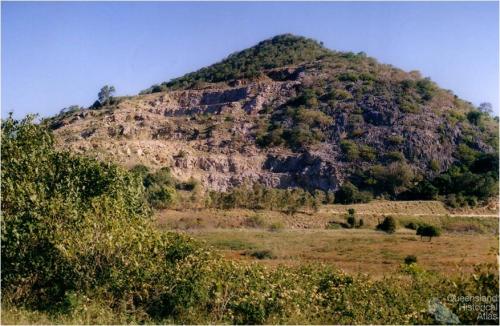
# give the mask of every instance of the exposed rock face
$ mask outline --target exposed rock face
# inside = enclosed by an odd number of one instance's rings
[[[368,84],[365,79],[345,82],[346,64],[317,61],[265,70],[258,79],[242,79],[216,83],[208,83],[201,88],[182,89],[124,98],[117,104],[96,110],[84,110],[55,118],[51,125],[60,147],[114,161],[127,167],[142,164],[155,168],[170,167],[174,176],[182,180],[192,177],[201,181],[207,189],[224,190],[245,183],[259,182],[270,187],[303,187],[309,189],[336,190],[356,170],[365,170],[374,164],[388,164],[387,153],[399,152],[415,172],[422,175],[431,175],[446,169],[456,160],[454,156],[458,146],[475,127],[465,122],[451,121],[448,116],[457,110],[456,97],[441,89],[433,99],[419,105],[417,112],[406,112],[392,93],[378,91],[379,85],[399,85],[404,80],[417,81],[415,76],[388,66],[379,65],[370,61],[358,63],[378,79]],[[322,87],[325,92],[343,87],[346,94],[334,100],[323,100],[327,95],[320,95],[319,109],[331,118],[332,123],[323,129],[324,138],[319,142],[293,150],[285,145],[263,147],[257,146],[256,133],[263,124],[270,126],[273,112],[284,109],[306,87]],[[362,148],[371,148],[374,158],[347,159],[340,143],[347,138]],[[485,153],[493,149],[480,138],[469,140],[469,145]],[[371,91],[364,93],[363,87]],[[435,168],[429,168],[432,161]]]
[[[266,151],[259,149],[255,144],[253,132],[259,111],[266,105],[280,105],[295,95],[297,81],[268,81],[252,83],[241,87],[214,89],[177,91],[140,96],[120,102],[114,109],[88,110],[58,121],[53,126],[56,137],[60,146],[78,152],[117,162],[128,167],[138,164],[144,164],[153,168],[171,167],[173,175],[182,180],[186,180],[192,177],[201,180],[202,184],[211,189],[222,190],[245,183],[260,182],[270,187],[285,186],[294,182],[287,171],[281,172],[267,170],[264,166],[269,159]],[[290,151],[280,150],[285,153]]]

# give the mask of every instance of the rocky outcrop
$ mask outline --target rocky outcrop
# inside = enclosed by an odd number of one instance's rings
[[[433,100],[420,103],[414,112],[405,112],[392,92],[398,92],[400,81],[416,79],[414,75],[368,61],[365,70],[374,72],[357,80],[342,75],[356,67],[347,58],[335,63],[318,61],[265,70],[259,78],[230,80],[224,83],[207,83],[201,88],[180,89],[120,99],[116,104],[95,110],[87,109],[54,118],[51,123],[59,147],[107,160],[112,160],[127,167],[142,164],[155,168],[170,167],[175,177],[185,181],[192,177],[201,181],[207,189],[223,190],[246,183],[259,182],[270,187],[302,187],[308,189],[335,190],[356,171],[365,171],[375,164],[390,164],[390,155],[398,154],[418,175],[433,175],[448,168],[456,159],[454,155],[458,145],[467,140],[469,146],[484,152],[493,151],[492,147],[479,138],[471,136],[471,132],[480,133],[480,129],[464,122],[448,118],[457,108],[456,97],[442,90]],[[257,145],[257,133],[272,126],[275,112],[285,112],[288,105],[307,87],[320,89],[318,108],[331,119],[331,124],[323,128],[321,142],[293,149],[284,145],[263,147]],[[347,139],[358,147],[359,159],[349,159],[340,145]],[[299,125],[304,129],[316,128],[312,123]],[[287,117],[282,126],[291,125],[293,117]],[[374,87],[373,79],[379,78]]]

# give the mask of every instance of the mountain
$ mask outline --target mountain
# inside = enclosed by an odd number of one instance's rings
[[[223,191],[239,185],[257,183],[277,188],[299,187],[309,190],[338,190],[341,185],[350,183],[373,192],[394,195],[407,191],[418,181],[431,180],[459,164],[470,166],[479,157],[496,154],[498,143],[498,121],[426,78],[416,71],[407,72],[379,62],[363,53],[337,52],[326,49],[320,42],[286,33],[261,42],[255,46],[231,55],[221,62],[147,89],[136,96],[112,98],[107,104],[73,109],[48,120],[59,147],[107,160],[112,160],[127,167],[142,164],[155,169],[169,167],[173,175],[180,180],[198,179],[208,189]]]

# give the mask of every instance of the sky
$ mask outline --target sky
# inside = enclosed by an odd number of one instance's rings
[[[71,105],[89,106],[96,100],[99,89],[106,84],[115,85],[117,95],[133,95],[153,84],[163,82],[219,61],[232,53],[246,48],[277,34],[288,33],[310,37],[323,42],[327,48],[342,51],[364,52],[382,62],[407,70],[418,70],[445,88],[476,105],[482,102],[492,102],[496,116],[499,109],[499,17],[498,2],[381,2],[373,3],[351,2],[284,3],[242,2],[196,3],[140,2],[71,2],[59,3],[1,2],[1,110],[3,118],[11,110],[18,119],[29,113],[38,113],[43,117],[52,115]]]

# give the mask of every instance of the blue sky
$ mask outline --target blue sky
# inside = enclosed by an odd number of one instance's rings
[[[2,70],[1,97],[2,115],[12,110],[18,118],[30,112],[48,116],[72,104],[88,106],[95,100],[100,87],[106,84],[115,85],[118,95],[133,95],[155,83],[162,82],[218,61],[231,53],[245,48],[274,35],[288,32],[318,39],[331,49],[356,52],[363,51],[384,63],[389,63],[406,70],[419,70],[444,88],[453,90],[457,95],[476,104],[484,101],[491,102],[498,114],[499,66],[498,2],[425,2],[403,3],[386,2],[372,3],[324,3],[169,3],[165,2],[137,3],[84,2],[78,3],[36,3],[2,2]]]

